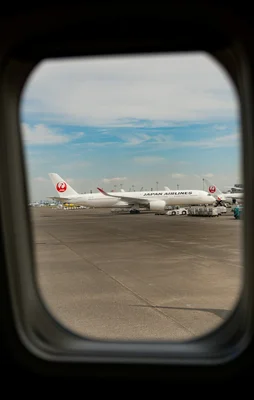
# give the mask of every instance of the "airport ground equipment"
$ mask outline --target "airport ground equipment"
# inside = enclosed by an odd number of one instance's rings
[[[219,216],[220,215],[228,213],[227,212],[227,207],[223,206],[218,206],[216,207],[218,211]]]
[[[172,209],[166,212],[166,215],[174,216],[177,215],[186,215],[188,214],[188,210],[189,209],[180,207],[178,208]]]
[[[219,216],[220,214],[220,212],[218,212],[218,207],[190,207],[188,215],[191,216],[195,216],[210,217]]]

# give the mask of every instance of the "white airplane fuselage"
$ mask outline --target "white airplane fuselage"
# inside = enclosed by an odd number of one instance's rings
[[[240,193],[236,192],[234,193],[226,193],[222,194],[224,195],[223,200],[226,202],[231,203],[234,201],[232,200],[237,200],[239,202],[243,202],[244,198],[244,193]]]
[[[89,207],[102,208],[108,208],[112,207],[117,208],[121,208],[130,206],[129,201],[123,201],[124,197],[130,197],[130,194],[133,199],[137,198],[137,205],[140,199],[148,200],[150,202],[165,201],[166,206],[175,205],[190,205],[209,204],[213,204],[215,201],[214,197],[210,195],[205,191],[193,190],[181,190],[175,191],[165,191],[143,192],[111,192],[115,196],[119,196],[119,198],[115,197],[111,197],[105,196],[100,193],[94,193],[75,196],[75,195],[68,197],[69,201],[74,204],[79,205],[84,205]]]

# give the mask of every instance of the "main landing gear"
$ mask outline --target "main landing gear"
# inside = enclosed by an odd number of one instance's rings
[[[136,209],[132,209],[128,212],[130,212],[130,214],[139,214],[140,212],[141,211]]]

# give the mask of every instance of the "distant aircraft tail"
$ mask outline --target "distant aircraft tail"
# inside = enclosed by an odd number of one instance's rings
[[[214,195],[220,196],[223,195],[223,194],[218,187],[212,184],[208,179],[204,178],[204,182],[206,183],[209,194],[210,192],[213,196]]]
[[[217,205],[223,205],[223,202],[229,202],[226,199],[226,195],[221,192],[221,190],[206,179],[204,177],[204,181],[208,187],[208,192],[210,193],[215,197],[217,201]]]
[[[57,174],[55,173],[50,173],[48,174],[55,188],[55,189],[61,198],[64,198],[77,195],[79,194],[64,180]]]

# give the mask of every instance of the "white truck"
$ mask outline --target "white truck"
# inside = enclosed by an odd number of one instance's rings
[[[188,213],[188,209],[183,207],[176,207],[172,209],[170,209],[170,210],[166,212],[166,215],[172,216],[179,215],[187,215]]]

